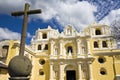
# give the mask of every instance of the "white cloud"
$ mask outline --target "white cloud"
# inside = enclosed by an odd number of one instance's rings
[[[42,9],[42,14],[37,15],[31,17],[34,18],[40,18],[44,21],[48,21],[52,19],[53,18],[59,23],[63,26],[68,25],[66,24],[70,24],[73,25],[77,30],[84,29],[82,28],[94,22],[95,20],[95,18],[93,14],[96,10],[96,7],[92,5],[86,1],[79,2],[81,1],[77,0],[16,0],[18,1],[14,0],[10,1],[11,0],[3,0],[5,1],[0,0],[0,10],[1,10],[0,12],[7,12],[5,13],[10,12],[8,13],[18,10],[23,10],[24,6],[25,1],[26,2],[30,3],[31,7],[29,8],[34,9]]]
[[[77,0],[49,0],[51,1],[47,0],[48,1],[44,0],[40,0],[42,1],[36,0],[36,2],[34,2],[34,6],[35,4],[34,8],[40,8],[42,9],[42,13],[39,17],[43,19],[45,21],[49,20],[53,18],[62,25],[64,26],[68,24],[70,24],[74,26],[77,30],[83,29],[83,27],[84,27],[94,22],[95,22],[95,18],[93,14],[96,10],[96,7],[92,5],[86,1],[83,1],[81,2]]]
[[[0,13],[4,13],[11,14],[9,13],[16,11],[25,9],[24,8],[24,4],[28,1],[26,0],[16,0],[18,1],[14,0],[10,1],[12,0],[3,0],[5,1],[1,0],[0,1]]]
[[[32,38],[32,35],[28,32],[27,31],[27,36],[28,38]]]
[[[106,17],[102,19],[99,23],[103,23],[110,26],[114,20],[120,20],[120,9],[116,9],[118,10],[112,10]]]
[[[21,33],[14,32],[6,28],[4,28],[0,27],[0,40],[5,39],[15,39],[20,40],[21,35],[19,34]]]

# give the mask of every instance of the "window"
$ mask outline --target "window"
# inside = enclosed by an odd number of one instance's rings
[[[47,38],[47,34],[45,33],[43,33],[42,36],[43,39],[46,39]]]
[[[45,64],[45,60],[44,59],[40,59],[39,62],[42,66],[43,65]]]
[[[107,45],[106,41],[103,41],[102,44],[103,47],[107,47]]]
[[[101,35],[101,32],[98,28],[95,32],[96,35]]]
[[[106,75],[107,73],[106,74],[106,69],[105,68],[101,68],[100,71],[101,76],[102,75]]]
[[[39,71],[39,75],[44,75],[44,72],[41,68]]]
[[[67,52],[69,53],[69,52],[73,53],[73,51],[72,46],[68,46],[68,48]]]
[[[103,57],[99,57],[98,60],[99,63],[103,63],[107,60]]]
[[[42,49],[40,44],[39,46],[38,44],[38,50],[41,50]]]
[[[67,31],[68,35],[72,34],[71,33],[71,30],[69,28]]]
[[[48,50],[48,44],[45,44],[45,46],[44,50]]]
[[[2,57],[5,57],[3,58],[7,57],[9,46],[5,45],[2,47]]]
[[[98,48],[98,42],[95,41],[94,44],[94,48]]]
[[[2,49],[0,55],[0,60],[5,63],[6,61],[6,59],[8,55],[9,46],[8,45],[4,45],[3,47],[2,45]]]

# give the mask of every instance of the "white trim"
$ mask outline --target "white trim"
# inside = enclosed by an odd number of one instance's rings
[[[120,74],[118,74],[114,76],[119,76],[120,78]]]

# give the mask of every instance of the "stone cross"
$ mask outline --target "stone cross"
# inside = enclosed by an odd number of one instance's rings
[[[36,14],[41,13],[41,9],[33,10],[29,10],[30,5],[27,3],[25,5],[24,11],[20,11],[11,13],[12,16],[20,16],[24,15],[23,27],[22,28],[21,40],[20,47],[19,56],[24,56],[25,47],[26,37],[27,24],[28,20],[28,15],[32,14]]]

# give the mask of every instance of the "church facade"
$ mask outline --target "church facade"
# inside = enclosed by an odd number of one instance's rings
[[[25,56],[29,57],[31,61],[33,66],[32,71],[30,76],[30,80],[107,80],[105,79],[114,80],[119,80],[120,74],[120,68],[119,70],[120,64],[120,49],[117,49],[117,44],[115,39],[113,35],[111,34],[110,27],[106,25],[96,24],[91,24],[81,32],[77,32],[73,26],[69,25],[65,26],[63,32],[59,33],[59,31],[54,29],[53,29],[49,26],[45,29],[40,29],[36,30],[35,37],[31,39],[31,43],[30,45],[25,47]],[[9,44],[9,48],[6,57],[6,64],[7,66],[11,58],[19,53],[19,42],[17,41],[10,41]],[[0,49],[4,49],[3,45]],[[3,75],[1,72],[0,76],[2,76]],[[2,53],[0,54],[4,56],[5,56]],[[7,73],[3,76],[4,77]],[[8,78],[5,79],[8,80]]]

